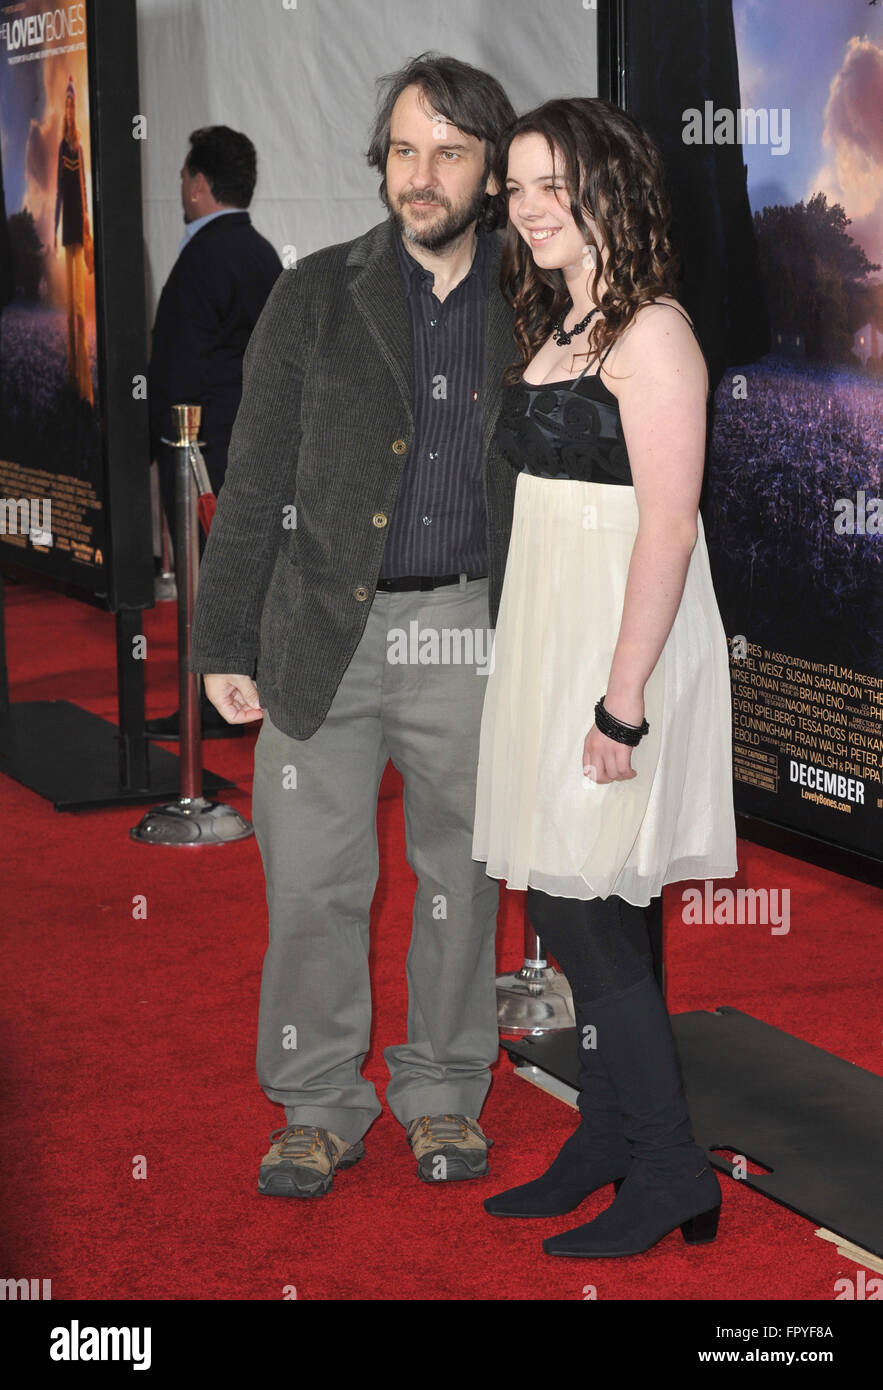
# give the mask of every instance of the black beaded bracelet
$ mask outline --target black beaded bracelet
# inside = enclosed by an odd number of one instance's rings
[[[649,732],[649,726],[645,718],[640,726],[626,724],[612,716],[606,709],[603,702],[605,697],[603,695],[594,707],[596,725],[600,732],[612,740],[631,746],[637,746],[643,736]]]

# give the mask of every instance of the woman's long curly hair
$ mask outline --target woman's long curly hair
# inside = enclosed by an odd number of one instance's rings
[[[506,185],[509,148],[517,136],[533,132],[546,138],[553,159],[560,154],[572,215],[585,235],[587,247],[595,247],[591,292],[593,299],[602,269],[607,287],[600,300],[600,311],[587,334],[587,352],[573,354],[593,358],[614,344],[632,321],[639,307],[663,295],[674,295],[679,264],[669,236],[671,214],[661,157],[654,142],[625,111],[605,100],[593,98],[554,99],[519,117],[506,131],[496,151],[493,170],[502,188]],[[514,383],[571,302],[562,271],[538,268],[527,245],[510,220],[507,227],[501,269],[501,288],[515,309],[515,337],[522,359],[505,370],[504,383]],[[595,221],[601,242],[600,247],[584,222],[586,212]]]

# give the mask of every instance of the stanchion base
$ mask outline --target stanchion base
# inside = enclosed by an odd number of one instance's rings
[[[207,801],[202,797],[189,800],[181,800],[154,807],[144,815],[137,825],[130,829],[130,837],[139,843],[189,847],[227,843],[249,837],[254,833],[253,826],[234,808],[226,804]]]
[[[496,979],[497,993],[498,1027],[502,1034],[518,1037],[575,1028],[575,1017],[570,986],[562,973],[550,967],[542,969],[524,967],[519,972],[500,976]]]
[[[154,583],[154,592],[155,602],[177,601],[177,587],[174,572],[157,574]]]

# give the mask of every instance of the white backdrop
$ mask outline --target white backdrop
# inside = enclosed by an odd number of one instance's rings
[[[141,105],[148,135],[141,147],[149,323],[160,290],[175,258],[183,229],[179,177],[191,129],[222,123],[249,134],[258,151],[258,185],[250,213],[255,226],[282,251],[295,246],[298,259],[323,246],[353,238],[387,215],[378,197],[379,176],[364,160],[375,110],[375,79],[429,48],[485,68],[502,83],[518,113],[553,97],[597,94],[595,0],[332,0],[137,0]]]

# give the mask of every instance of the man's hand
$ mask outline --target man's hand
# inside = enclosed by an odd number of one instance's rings
[[[228,723],[235,724],[254,721],[263,717],[258,691],[254,682],[249,676],[241,674],[207,674],[202,677],[206,696]]]

